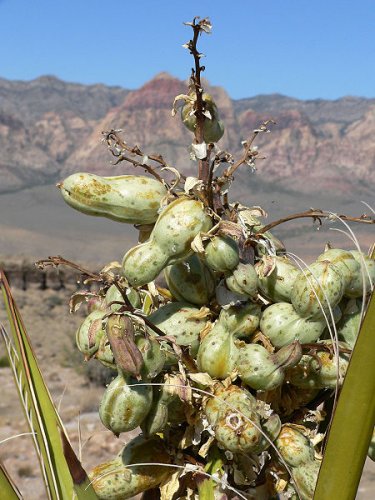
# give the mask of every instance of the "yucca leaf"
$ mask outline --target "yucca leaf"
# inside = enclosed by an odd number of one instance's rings
[[[331,426],[314,496],[315,500],[329,500],[336,498],[343,500],[351,500],[355,498],[363,467],[367,454],[375,422],[375,294],[373,293],[353,351]]]
[[[2,326],[2,333],[18,391],[28,424],[33,435],[33,440],[40,463],[48,497],[54,500],[62,500],[74,498],[84,499],[97,498],[82,467],[79,475],[72,475],[71,471],[76,468],[78,460],[71,448],[65,457],[64,450],[68,449],[69,442],[62,423],[43,378],[27,334],[4,273],[0,269],[0,287],[3,294],[12,336],[12,343]]]
[[[2,462],[0,460],[0,491],[3,498],[9,500],[18,500],[23,498],[17,487],[9,475]]]

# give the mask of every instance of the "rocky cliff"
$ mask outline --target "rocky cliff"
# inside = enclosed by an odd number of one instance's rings
[[[141,88],[133,91],[101,85],[87,86],[63,82],[51,76],[42,77],[30,82],[14,82],[0,79],[0,193],[53,182],[74,171],[89,171],[110,175],[124,172],[124,164],[116,168],[111,167],[111,158],[101,142],[101,131],[121,127],[129,144],[139,144],[147,153],[160,152],[170,164],[183,168],[185,172],[195,172],[195,166],[188,158],[187,149],[192,137],[182,125],[178,117],[172,118],[170,111],[174,96],[187,90],[185,83],[162,72]],[[374,189],[375,142],[371,139],[375,133],[375,99],[347,97],[333,101],[316,100],[303,101],[279,95],[261,96],[232,101],[223,88],[210,88],[215,98],[226,126],[226,133],[218,145],[239,155],[242,142],[262,120],[272,117],[277,123],[272,132],[259,138],[258,145],[266,159],[258,163],[259,173],[257,179],[264,184],[300,191],[333,191],[348,195],[368,196]],[[242,173],[242,179],[246,185],[251,177]]]

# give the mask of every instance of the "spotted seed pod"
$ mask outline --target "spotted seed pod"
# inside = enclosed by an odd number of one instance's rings
[[[197,356],[197,366],[200,371],[208,373],[212,378],[221,379],[227,378],[234,370],[237,365],[238,355],[238,349],[234,340],[234,336],[230,333],[226,327],[219,322],[216,323],[212,329],[204,338],[200,344]]]
[[[294,308],[300,316],[312,319],[324,318],[324,313],[329,316],[329,307],[334,308],[340,301],[343,295],[345,285],[345,281],[341,272],[336,266],[327,261],[322,261],[311,264],[308,270],[301,271],[294,282],[291,299]]]
[[[252,298],[256,298],[258,291],[258,276],[255,269],[253,265],[247,264],[239,263],[230,276],[227,277],[225,281],[227,287],[232,291],[239,294],[244,294]]]
[[[293,285],[299,271],[295,265],[285,256],[276,256],[269,257],[264,257],[255,267],[258,274],[259,290],[265,297],[273,302],[290,302]],[[272,266],[270,266],[270,261],[272,261]]]
[[[357,298],[362,297],[365,289],[365,296],[371,290],[375,283],[375,261],[369,257],[357,251],[351,251],[351,253],[355,259],[359,264],[358,272],[354,275],[352,279],[345,289],[345,296],[352,298]]]
[[[103,425],[117,435],[123,432],[131,431],[140,425],[146,417],[151,407],[152,401],[152,387],[141,385],[137,386],[137,380],[130,378],[126,378],[120,374],[110,383],[104,394],[99,407],[99,415]]]
[[[205,326],[207,321],[207,315],[201,314],[199,309],[189,304],[182,302],[172,302],[161,307],[155,312],[148,316],[149,321],[151,322],[167,335],[175,338],[177,344],[181,346],[189,346],[191,355],[195,356],[199,347],[200,339],[199,335]]]
[[[278,450],[287,464],[292,467],[297,467],[301,465],[314,460],[314,456],[315,454],[313,445],[307,436],[302,432],[301,427],[293,424],[284,424],[275,442],[275,445]]]
[[[106,294],[105,299],[107,305],[113,302],[120,302],[125,304],[124,299],[119,289],[115,285],[111,285]],[[129,288],[127,294],[128,299],[132,306],[136,308],[140,308],[142,304],[141,305],[141,301],[140,294],[135,289]],[[122,306],[122,304],[111,304],[111,310],[115,312],[119,310]]]
[[[226,449],[234,453],[260,453],[269,447],[269,441],[275,439],[280,429],[281,424],[277,415],[273,414],[268,425],[264,425],[268,421],[262,422],[260,415],[257,410],[257,401],[249,392],[234,385],[224,388],[220,386],[215,388],[214,395],[220,399],[210,398],[205,402],[204,411],[217,439],[218,443]],[[267,434],[269,439],[264,438],[261,430]]]
[[[297,339],[301,344],[315,342],[321,335],[326,327],[326,323],[324,319],[320,319],[312,320],[299,316],[295,310],[292,304],[284,302],[278,302],[267,307],[263,312],[260,323],[260,329],[270,340],[276,348],[282,347],[289,344]]]
[[[106,217],[121,222],[133,224],[148,224],[156,221],[161,202],[167,193],[166,187],[160,182],[152,178],[144,176],[126,175],[111,177],[102,177],[88,173],[75,173],[64,180],[59,186],[64,200],[75,209],[89,215]]]
[[[317,480],[321,463],[321,460],[315,460],[303,464],[298,467],[294,468],[293,473],[293,477],[296,484],[297,485],[301,500],[310,500],[313,498],[316,487]]]
[[[171,458],[167,451],[163,442],[159,437],[146,438],[143,436],[138,436],[128,443],[120,454],[115,458],[96,467],[90,472],[89,477],[96,494],[100,500],[123,500],[131,498],[143,492],[156,487],[170,476],[175,470],[171,467],[167,467],[160,465],[150,465],[152,466],[141,465],[127,468],[127,466],[140,463],[170,464]]]
[[[82,322],[76,333],[76,343],[79,350],[84,354],[86,359],[88,359],[94,355],[98,350],[101,338],[105,335],[105,326],[103,329],[103,319],[106,314],[106,312],[102,310],[93,310]]]
[[[300,360],[302,356],[302,351],[299,343],[296,342],[282,348],[277,352],[273,354],[269,353],[263,346],[256,344],[243,344],[238,347],[238,356],[237,367],[239,376],[244,383],[253,389],[265,391],[274,389],[282,384],[285,378],[285,372],[288,367],[295,366]]]
[[[203,138],[205,143],[213,143],[220,140],[224,133],[224,127],[223,123],[219,118],[217,107],[211,95],[207,93],[203,93],[202,98],[205,111],[209,113],[209,117],[206,115],[203,125]],[[195,108],[194,109],[195,103],[193,97],[191,100],[187,100],[181,110],[181,116],[183,124],[192,132],[195,132],[197,121],[196,116],[194,112]]]
[[[337,267],[341,271],[343,278],[345,282],[344,291],[344,295],[346,295],[346,288],[350,289],[350,284],[353,279],[360,271],[360,266],[354,257],[351,252],[340,249],[333,249],[335,248],[327,250],[319,256],[316,260],[319,261],[325,261],[329,262]]]
[[[214,271],[226,273],[236,268],[239,263],[239,250],[237,242],[232,238],[228,236],[214,236],[205,249],[205,253],[206,265]]]
[[[169,204],[161,213],[151,233],[149,240],[130,249],[123,258],[123,274],[131,286],[142,286],[154,280],[164,268],[187,258],[192,254],[191,244],[196,235],[200,232],[207,232],[212,226],[212,221],[206,213],[202,202],[187,198],[181,197]]]
[[[337,324],[337,331],[339,340],[343,341],[351,347],[349,348],[353,348],[357,338],[359,331],[361,322],[362,310],[362,301],[358,299],[349,299],[344,308],[343,309],[343,313],[341,318]]]
[[[298,365],[287,370],[287,378],[291,384],[301,388],[323,389],[326,388],[334,389],[336,386],[337,377],[339,381],[339,385],[341,385],[347,370],[349,362],[350,354],[345,352],[340,352],[339,357],[339,372],[337,375],[337,364],[334,356],[327,350],[317,350],[316,355],[319,361],[314,357],[310,355],[304,355]],[[325,341],[321,344],[332,347],[332,341]],[[341,348],[349,348],[346,344],[339,342]]]
[[[192,304],[201,305],[207,304],[213,296],[215,292],[215,278],[210,270],[195,253],[184,261],[167,267],[164,271],[165,278],[169,289],[175,299],[188,302]]]
[[[233,305],[226,309],[221,310],[219,318],[219,323],[227,329],[230,334],[238,338],[244,337],[248,337],[255,332],[259,325],[261,314],[261,309],[260,305],[250,302]]]

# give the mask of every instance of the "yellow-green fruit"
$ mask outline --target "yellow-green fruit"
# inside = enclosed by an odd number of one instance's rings
[[[207,317],[198,316],[200,310],[192,305],[181,302],[172,302],[161,307],[155,312],[148,316],[149,321],[159,328],[166,335],[174,337],[178,346],[190,346],[190,353],[195,356],[199,346],[200,339],[199,335],[205,326],[207,321]],[[151,329],[148,330],[151,334]]]
[[[105,366],[114,370],[117,370],[116,364],[110,344],[106,334],[101,337],[101,338],[97,352],[95,353],[95,357],[99,362]]]
[[[204,93],[202,97],[205,110],[210,113],[211,119],[205,117],[203,128],[203,138],[206,143],[216,142],[221,139],[224,133],[224,126],[221,120],[219,120],[217,107],[210,94]],[[181,110],[181,116],[183,124],[191,131],[195,132],[197,121],[196,116],[194,113],[194,101],[187,101]]]
[[[228,236],[215,236],[208,244],[205,249],[205,258],[207,264],[212,270],[225,273],[233,270],[239,263],[239,250],[238,245],[234,239]]]
[[[138,245],[128,251],[125,255],[123,261],[123,273],[131,286],[141,286],[153,281],[164,268],[175,263],[185,259],[192,254],[191,244],[196,235],[200,232],[207,232],[212,226],[212,221],[205,211],[203,204],[199,201],[182,197],[174,201],[162,211],[151,233],[150,239],[146,242]]]
[[[280,433],[275,441],[275,445],[285,461],[289,466],[296,467],[308,462],[314,460],[314,449],[312,444],[308,438],[303,434],[299,428],[292,424],[284,424],[281,429]]]
[[[353,277],[349,284],[347,286],[344,293],[348,297],[355,298],[362,297],[365,290],[365,296],[371,290],[375,283],[375,261],[369,257],[357,251],[351,251],[351,253],[355,259],[359,264],[359,268],[357,273]]]
[[[301,344],[315,342],[322,334],[326,326],[325,319],[316,319],[315,321],[299,316],[294,309],[292,304],[285,302],[278,302],[267,307],[263,312],[260,323],[260,329],[271,341],[274,346],[278,348],[289,344],[297,339]]]
[[[235,293],[248,295],[249,297],[254,298],[257,296],[258,290],[258,276],[255,269],[253,265],[247,264],[239,263],[230,276],[226,278],[225,282],[228,288]]]
[[[102,177],[88,173],[77,173],[68,177],[59,185],[64,200],[75,209],[90,215],[106,217],[121,222],[133,224],[148,224],[156,221],[161,202],[167,193],[166,187],[160,182],[152,178],[143,176],[127,175],[111,177]]]
[[[233,372],[237,365],[238,353],[238,349],[235,344],[234,340],[234,336],[230,333],[228,329],[219,322],[217,322],[209,333],[205,336],[200,345],[197,356],[197,361],[198,369],[202,372],[207,372],[212,378],[221,379],[225,379]]]
[[[88,358],[94,355],[98,349],[101,339],[105,333],[105,326],[103,329],[103,319],[106,314],[106,312],[102,310],[94,310],[87,316],[81,324],[76,333],[76,343],[79,350]]]
[[[260,453],[269,447],[269,441],[264,438],[261,431],[262,427],[261,419],[257,411],[257,401],[249,392],[234,385],[224,388],[220,386],[215,389],[214,394],[217,398],[213,397],[207,400],[205,404],[204,410],[208,420],[214,431],[216,439],[225,449],[235,453]],[[271,441],[275,439],[280,429],[280,421],[276,414],[268,425],[262,430],[268,434]]]
[[[167,267],[164,272],[168,287],[174,298],[180,301],[186,301],[193,304],[200,305],[207,304],[213,296],[215,291],[215,278],[210,270],[195,253],[184,261]]]
[[[324,317],[324,313],[329,316],[329,307],[334,308],[340,301],[343,295],[345,285],[345,281],[341,272],[336,266],[327,261],[322,261],[311,264],[308,270],[301,271],[294,282],[293,289],[291,295],[291,301],[295,310],[300,316],[315,319]]]
[[[341,385],[347,370],[349,362],[350,354],[346,353],[340,352],[339,357],[339,368],[337,374],[337,363],[335,357],[327,350],[319,350],[316,354],[320,362],[315,357],[308,355],[304,355],[299,363],[294,367],[287,370],[287,378],[291,384],[301,388],[322,389],[326,388],[335,389],[337,378],[339,381],[339,385]],[[321,343],[328,346],[332,349],[332,341],[326,341]],[[340,347],[349,348],[345,343],[339,343]]]
[[[294,282],[299,272],[295,265],[286,257],[278,256],[274,256],[274,267],[271,273],[268,273],[267,268],[268,262],[262,259],[256,266],[256,270],[258,274],[259,282],[259,289],[264,296],[273,302],[290,302],[291,294]]]
[[[135,496],[143,492],[156,487],[163,481],[174,472],[174,468],[156,464],[170,464],[171,458],[166,449],[161,439],[155,436],[147,439],[142,436],[138,436],[127,444],[123,450],[117,457],[112,460],[99,465],[93,469],[89,475],[89,478],[93,485],[96,494],[100,500],[124,500]],[[139,463],[155,463],[155,465],[140,465],[130,466]]]
[[[99,415],[103,425],[117,435],[123,432],[131,431],[140,425],[146,417],[152,405],[152,387],[141,385],[137,385],[136,379],[126,378],[119,374],[110,384],[107,388],[104,394],[99,407]]]

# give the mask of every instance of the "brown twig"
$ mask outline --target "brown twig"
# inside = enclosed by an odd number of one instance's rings
[[[96,273],[92,273],[92,272],[73,262],[66,259],[61,256],[49,256],[48,258],[40,260],[35,263],[35,266],[42,270],[49,266],[53,266],[56,267],[60,265],[64,265],[71,268],[75,269],[83,275],[87,276],[93,280],[98,281],[103,281],[103,277]]]
[[[128,146],[125,141],[120,138],[118,134],[119,131],[113,129],[111,130],[102,132],[105,141],[110,151],[117,159],[114,165],[118,165],[122,161],[127,161],[136,167],[140,167],[144,169],[153,176],[161,183],[165,182],[161,176],[155,171],[153,167],[143,162],[140,162],[126,155],[126,152],[144,158],[147,156],[148,159],[153,161],[165,168],[170,168],[161,155],[152,154],[148,155],[142,152],[140,148],[136,145],[133,147]]]
[[[375,224],[375,220],[368,216],[369,215],[364,214],[359,217],[354,217],[343,215],[337,215],[330,213],[317,209],[311,209],[304,212],[293,214],[270,223],[258,231],[257,230],[257,235],[260,235],[281,224],[295,219],[306,218],[310,217],[317,221],[322,224],[321,218],[324,218],[334,220],[337,218],[340,218],[346,221],[371,224]]]
[[[269,131],[268,126],[270,124],[277,124],[273,119],[269,119],[260,124],[259,128],[254,130],[252,135],[244,144],[244,152],[241,158],[227,169],[224,171],[223,176],[224,178],[228,178],[232,177],[235,171],[243,164],[253,160],[259,155],[258,151],[251,148],[256,138],[261,132],[265,132]]]

